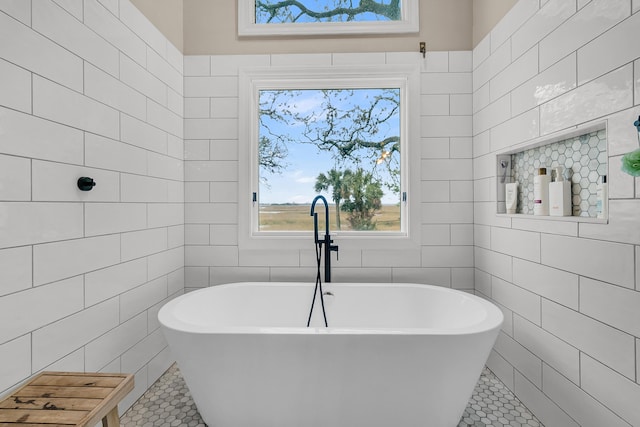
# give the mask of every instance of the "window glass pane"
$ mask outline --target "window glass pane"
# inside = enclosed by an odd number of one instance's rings
[[[311,230],[313,225],[310,215],[310,203],[316,194],[324,194],[330,203],[332,230],[353,231],[401,231],[400,193],[401,173],[400,166],[401,134],[400,88],[359,88],[343,89],[259,90],[258,174],[259,184],[258,231],[296,231]]]
[[[316,22],[360,22],[383,21],[396,21],[401,19],[401,4],[400,0],[318,0],[283,1],[279,0],[255,0],[255,23],[261,24],[303,23]]]

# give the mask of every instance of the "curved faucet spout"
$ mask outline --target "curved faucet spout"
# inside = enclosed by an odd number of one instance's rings
[[[329,233],[329,212],[328,203],[325,197],[321,195],[317,195],[313,200],[310,211],[310,216],[314,216],[315,206],[319,199],[323,202],[325,210],[325,234],[328,235]],[[314,231],[315,235],[316,243],[318,243],[318,238],[317,219],[314,219]]]

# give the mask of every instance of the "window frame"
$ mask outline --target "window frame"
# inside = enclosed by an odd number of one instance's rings
[[[255,22],[255,0],[238,0],[238,33],[239,37],[260,36],[289,36],[312,35],[325,35],[330,34],[334,35],[409,34],[419,32],[419,0],[401,0],[401,19],[394,21],[365,21],[331,22],[295,23],[261,24]]]
[[[253,199],[253,194],[259,192],[258,138],[259,134],[259,91],[274,89],[316,89],[324,87],[335,89],[382,87],[399,87],[401,92],[401,133],[402,137],[401,156],[401,192],[407,195],[401,210],[401,231],[331,231],[332,237],[350,240],[365,239],[368,247],[388,248],[392,245],[415,247],[419,240],[419,157],[419,153],[412,153],[418,139],[420,99],[419,80],[419,65],[381,65],[377,66],[277,67],[258,67],[241,69],[239,75],[240,100],[239,131],[239,207],[238,241],[240,246],[250,248],[269,248],[271,243],[285,239],[290,243],[297,241],[305,242],[312,235],[312,231],[260,231],[258,221],[259,205]],[[416,199],[412,200],[412,189]]]

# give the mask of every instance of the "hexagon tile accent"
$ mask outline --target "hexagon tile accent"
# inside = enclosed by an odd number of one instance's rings
[[[121,427],[176,427],[180,426],[197,427],[206,427],[198,412],[194,402],[176,364],[173,364],[143,395],[121,418]],[[522,404],[495,376],[489,369],[485,368],[477,384],[470,400],[457,427],[544,427]],[[429,426],[429,420],[425,420],[425,427]]]
[[[607,148],[606,131],[602,129],[597,131],[519,152],[511,155],[512,175],[518,184],[518,198],[517,213],[533,215],[533,179],[536,169],[546,166],[548,176],[554,167],[563,166],[565,179],[571,180],[573,216],[597,217],[597,186],[602,176],[607,174]]]

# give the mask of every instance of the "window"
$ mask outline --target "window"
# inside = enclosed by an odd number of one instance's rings
[[[241,144],[241,159],[246,156],[248,168],[241,171],[241,178],[246,177],[245,187],[249,193],[246,218],[250,221],[249,234],[255,237],[305,235],[314,228],[309,206],[316,194],[323,194],[329,203],[331,232],[346,236],[407,236],[409,226],[407,197],[409,186],[409,114],[419,109],[410,107],[409,81],[414,81],[418,73],[412,67],[386,66],[359,70],[334,67],[323,69],[277,69],[246,71],[241,74],[245,115],[241,114],[240,130],[247,130],[246,143]],[[323,222],[321,204],[317,208]]]
[[[238,32],[240,36],[263,35],[301,35],[328,34],[369,34],[414,33],[419,31],[418,14],[418,0],[300,0],[295,2],[284,0],[238,0]]]
[[[330,201],[336,230],[365,231],[401,231],[401,225],[401,132],[400,88],[358,88],[333,89],[263,89],[258,92],[259,105],[258,120],[258,191],[256,200],[259,204],[258,219],[258,231],[282,230],[289,231],[310,230],[309,214],[311,201],[317,193],[322,193]]]

